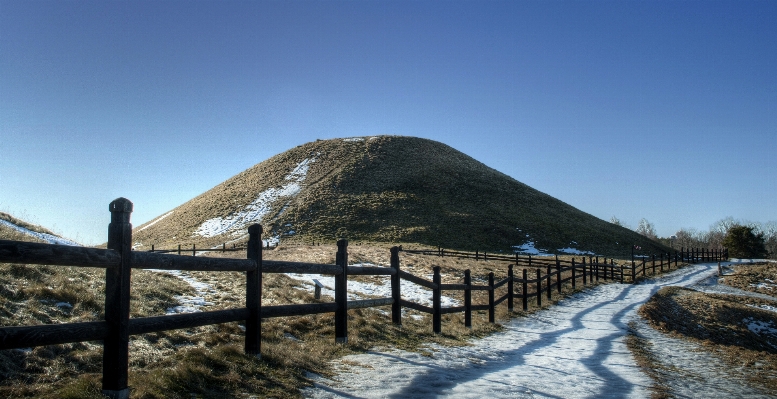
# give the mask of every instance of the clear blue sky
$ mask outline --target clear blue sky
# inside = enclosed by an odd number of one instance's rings
[[[447,144],[531,186],[605,220],[615,216],[635,228],[641,217],[653,222],[662,237],[682,228],[705,229],[726,216],[760,222],[777,220],[777,1],[561,2],[468,1],[464,2],[209,1],[0,1],[0,208],[90,245],[106,241],[109,201],[122,195],[135,202],[135,226],[160,215],[255,164],[302,143],[325,138],[387,134],[421,136]]]

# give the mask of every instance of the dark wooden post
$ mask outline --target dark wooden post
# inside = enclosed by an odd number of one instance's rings
[[[615,280],[615,268],[614,261],[612,258],[610,261],[611,279],[611,280]]]
[[[525,267],[522,274],[523,278],[522,287],[522,306],[524,311],[528,310],[528,295],[527,291],[528,285],[528,275],[527,270]]]
[[[574,257],[573,259],[572,257],[571,266],[572,279],[571,279],[573,291],[576,287],[576,265]]]
[[[181,246],[179,243],[178,248],[178,255],[181,255]]]
[[[223,243],[222,248],[222,253],[226,252],[226,243]]]
[[[549,302],[552,298],[552,284],[551,265],[548,264],[546,267],[546,272],[547,284],[546,282],[547,290],[547,298]]]
[[[348,334],[347,327],[347,276],[348,254],[347,250],[348,244],[348,240],[342,239],[337,242],[338,250],[336,257],[336,263],[340,266],[342,270],[341,274],[335,276],[335,300],[337,307],[335,314],[335,334],[337,343],[347,343]]]
[[[634,261],[632,257],[631,266],[631,273],[632,283],[636,283],[636,267]]]
[[[151,247],[151,251],[149,252],[154,252],[154,244],[152,244]]]
[[[623,284],[624,282],[624,276],[623,265],[619,265],[620,273],[620,283]]]
[[[536,276],[537,284],[536,288],[537,292],[536,291],[537,301],[537,306],[541,308],[542,302],[542,286],[541,269],[537,268],[536,271]]]
[[[587,283],[586,261],[586,260],[584,256],[582,258],[582,269],[583,285],[585,286]]]
[[[249,239],[247,245],[247,259],[254,260],[257,269],[246,272],[246,306],[249,312],[248,318],[246,320],[245,353],[261,358],[261,308],[262,286],[262,248],[261,237],[263,230],[262,226],[258,224],[254,224],[248,227]]]
[[[643,276],[646,276],[646,258],[643,257],[642,260],[642,268]]]
[[[465,320],[465,327],[470,328],[472,327],[471,320],[471,291],[470,287],[471,283],[471,273],[468,268],[464,273],[464,282],[465,286],[464,293]]]
[[[397,325],[401,325],[401,289],[400,266],[399,251],[399,247],[395,246],[390,249],[391,254],[390,261],[391,267],[395,270],[395,274],[391,276],[391,281],[392,297],[394,301],[392,305],[392,322]]]
[[[557,283],[557,290],[559,294],[561,293],[562,289],[562,284],[561,279],[562,281],[561,274],[561,270],[560,261],[558,260],[558,256],[556,254],[556,263]]]
[[[489,322],[494,324],[495,320],[495,308],[494,287],[495,283],[494,282],[494,273],[490,271],[489,276],[489,286],[490,288],[488,292],[489,294]]]
[[[655,258],[655,254],[653,254],[651,255],[652,259],[652,274],[655,275],[656,269]]]
[[[475,255],[476,261],[479,260],[479,253],[476,249]]]
[[[508,304],[508,311],[512,312],[514,308],[514,272],[513,265],[509,265],[508,268],[508,300],[507,298]]]
[[[434,266],[433,271],[434,273],[433,278],[433,282],[435,285],[433,292],[433,332],[437,334],[441,333],[441,291],[440,287],[441,283],[440,266]]]
[[[106,269],[105,306],[105,320],[108,325],[108,332],[104,341],[102,394],[112,399],[129,399],[128,377],[129,327],[130,299],[132,230],[130,218],[133,207],[132,202],[124,198],[118,198],[110,203],[111,221],[109,225],[107,248],[117,252],[122,260],[118,266]]]

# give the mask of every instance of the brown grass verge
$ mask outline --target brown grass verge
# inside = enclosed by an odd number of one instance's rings
[[[680,287],[665,287],[658,292],[644,305],[640,308],[639,313],[656,329],[678,338],[687,339],[697,342],[707,351],[719,358],[730,367],[731,374],[746,381],[768,392],[777,392],[777,334],[757,334],[747,327],[752,323],[758,322],[777,327],[777,313],[767,311],[756,307],[770,301],[731,295],[707,294]],[[649,367],[649,358],[642,358],[647,361]]]
[[[719,281],[724,284],[744,290],[772,296],[777,296],[777,263],[771,263],[762,262],[749,265],[733,265],[733,273],[724,272],[724,276]]]

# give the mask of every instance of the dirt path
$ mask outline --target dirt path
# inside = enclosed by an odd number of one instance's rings
[[[696,363],[714,366],[715,362],[696,354],[670,357],[680,352],[688,354],[687,344],[668,339],[648,327],[636,314],[636,310],[660,288],[667,285],[688,286],[707,279],[717,273],[717,264],[703,264],[691,266],[636,285],[612,284],[602,285],[571,296],[555,306],[507,323],[505,331],[473,342],[471,346],[455,348],[430,347],[431,356],[395,350],[349,356],[338,361],[338,375],[331,380],[314,375],[315,387],[302,392],[305,396],[313,398],[425,398],[439,396],[461,397],[564,398],[650,398],[652,381],[636,364],[625,343],[632,326],[648,346],[660,348],[656,356],[666,356],[667,369],[676,374],[677,389],[672,390],[679,396],[710,397],[722,395],[729,397],[757,397],[757,393],[734,381],[728,381],[723,372],[697,369]],[[707,384],[709,378],[715,378],[715,384]],[[682,375],[690,376],[684,384]]]

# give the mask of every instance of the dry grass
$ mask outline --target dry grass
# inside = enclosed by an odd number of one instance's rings
[[[732,375],[739,377],[769,392],[777,392],[777,336],[757,334],[748,329],[748,324],[753,321],[761,321],[777,327],[777,314],[755,307],[764,303],[774,305],[771,301],[729,295],[707,294],[679,287],[665,287],[650,299],[638,312],[655,328],[673,336],[698,342],[707,351],[719,358],[730,367]]]
[[[720,279],[721,283],[744,290],[777,297],[777,263],[757,263],[752,265],[737,265],[733,266],[733,273],[724,272],[724,277]]]

